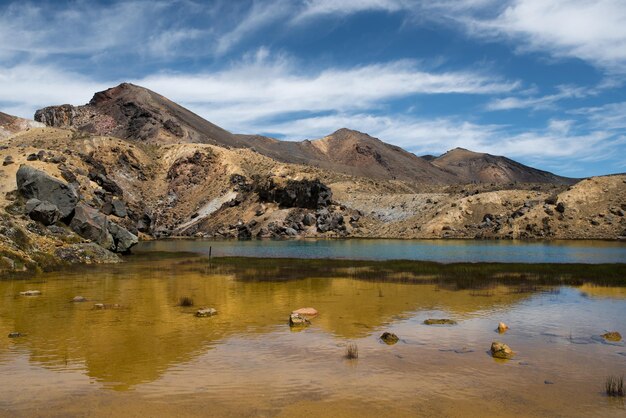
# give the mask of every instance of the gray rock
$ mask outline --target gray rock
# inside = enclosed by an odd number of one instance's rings
[[[57,222],[61,217],[61,213],[57,207],[57,206],[49,202],[41,202],[29,212],[29,217],[34,220],[40,222],[44,225],[48,226],[53,224]]]
[[[122,218],[126,217],[128,215],[125,203],[122,201],[117,199],[112,201],[113,211],[112,213],[116,216]]]
[[[36,207],[40,204],[43,203],[38,199],[32,198],[27,201],[25,205],[26,213],[29,213]]]
[[[18,190],[22,196],[28,199],[35,198],[41,201],[46,201],[55,205],[58,209],[62,219],[70,218],[73,213],[78,201],[78,196],[75,190],[71,186],[56,179],[42,171],[23,164],[18,170],[16,176]]]
[[[304,215],[302,222],[305,226],[312,226],[316,224],[316,220],[317,220],[314,214],[310,213],[308,213]]]
[[[88,300],[85,297],[81,296],[75,296],[72,300],[72,302],[79,303],[85,302]]]
[[[288,236],[296,236],[298,235],[297,231],[293,228],[286,228],[285,230],[285,234]]]
[[[109,222],[108,229],[112,236],[115,243],[115,252],[125,253],[129,251],[132,247],[138,243],[138,237],[130,232],[126,229],[113,222]]]
[[[109,250],[115,250],[116,246],[113,237],[109,231],[109,222],[105,215],[100,213],[94,209],[80,202],[75,208],[75,214],[70,224],[70,228],[82,237],[90,240]]]
[[[14,163],[13,157],[11,156],[6,156],[3,162],[3,166],[7,166]]]

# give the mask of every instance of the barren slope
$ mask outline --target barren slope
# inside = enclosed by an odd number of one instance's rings
[[[505,157],[473,152],[462,148],[456,148],[432,160],[432,164],[445,170],[454,173],[466,182],[504,183],[517,182],[563,184],[574,184],[578,179],[562,177],[518,163]]]

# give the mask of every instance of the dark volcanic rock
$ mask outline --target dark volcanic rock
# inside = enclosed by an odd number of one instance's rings
[[[127,230],[113,222],[109,221],[107,217],[93,208],[79,202],[76,208],[75,214],[70,224],[71,229],[81,236],[94,242],[107,249],[118,252],[128,252],[132,247],[138,243],[138,238]]]
[[[51,225],[57,222],[60,218],[61,214],[57,206],[49,202],[41,202],[31,210],[28,213],[30,218],[43,224],[47,226]]]
[[[71,217],[78,201],[78,195],[72,187],[50,176],[44,172],[23,164],[18,170],[16,176],[18,190],[22,196],[28,199],[35,198],[41,201],[46,201],[56,206],[60,213],[62,220]]]
[[[109,222],[108,229],[112,236],[115,244],[115,252],[125,253],[129,251],[132,247],[138,243],[138,237],[122,227],[113,222]]]
[[[109,220],[105,216],[94,209],[84,204],[80,203],[76,207],[74,216],[70,224],[71,229],[81,236],[94,242],[107,249],[115,250],[115,243],[108,227]]]
[[[255,189],[262,201],[278,203],[281,207],[294,208],[292,207],[315,209],[326,207],[331,203],[332,197],[332,193],[330,189],[318,180],[288,180],[286,184],[282,186],[276,184],[270,179],[262,182],[257,182]]]

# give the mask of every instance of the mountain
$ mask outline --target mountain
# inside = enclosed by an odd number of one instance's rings
[[[432,164],[442,169],[455,174],[469,182],[494,183],[508,183],[515,182],[536,183],[569,184],[575,183],[577,179],[562,177],[546,171],[538,170],[501,156],[496,156],[484,153],[473,152],[462,148],[455,148],[436,158],[431,160]]]
[[[32,127],[41,127],[46,126],[31,120],[24,119],[1,112],[0,113],[0,138],[7,137],[18,132],[25,130]]]
[[[398,180],[421,184],[457,184],[475,182],[506,183],[515,182],[532,182],[566,184],[575,181],[529,167],[508,159],[459,149],[451,151],[438,158],[420,157],[364,133],[343,128],[321,139],[296,142],[278,140],[258,135],[248,135],[234,134],[206,120],[185,108],[148,89],[128,83],[123,83],[118,86],[96,93],[88,104],[76,107],[69,105],[53,106],[38,110],[34,119],[54,127],[66,128],[70,127],[98,135],[105,135],[151,143],[200,143],[217,145],[228,148],[247,148],[280,162],[308,165],[340,173],[375,179]]]

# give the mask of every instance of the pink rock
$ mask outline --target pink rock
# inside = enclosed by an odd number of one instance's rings
[[[305,307],[307,308],[302,308],[292,311],[293,314],[298,314],[306,316],[314,316],[318,315],[318,311],[314,308],[310,307]]]

